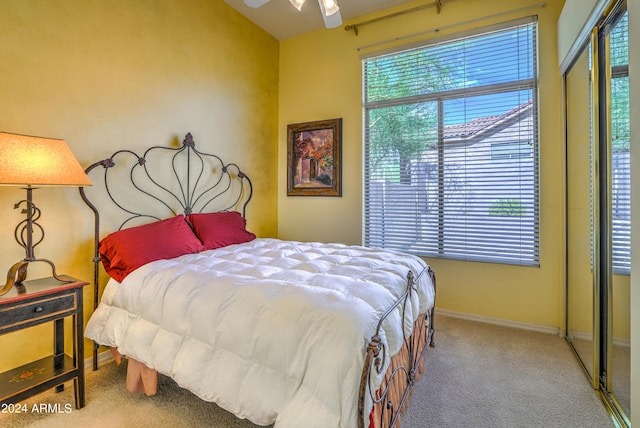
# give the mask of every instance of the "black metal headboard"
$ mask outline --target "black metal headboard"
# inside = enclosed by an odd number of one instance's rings
[[[86,168],[85,172],[89,175],[97,166],[103,166],[102,177],[108,199],[124,213],[124,219],[120,225],[119,229],[136,219],[146,218],[150,220],[157,220],[181,213],[187,215],[196,212],[238,210],[241,206],[242,216],[246,216],[246,208],[252,196],[252,184],[250,180],[235,163],[226,164],[220,157],[197,150],[192,135],[188,132],[180,147],[175,148],[160,146],[154,146],[145,150],[141,156],[130,150],[119,150],[106,159],[98,161]],[[110,182],[110,175],[116,166],[123,168],[128,177],[128,182]],[[98,210],[88,197],[84,188],[80,188],[81,197],[98,217]],[[123,186],[130,186],[127,199],[122,197]],[[166,208],[166,212],[161,215],[162,208]]]
[[[141,156],[130,150],[119,150],[107,158],[94,163],[84,170],[102,194],[90,198],[84,188],[79,188],[81,197],[94,213],[94,310],[99,303],[98,290],[100,255],[99,257],[99,242],[101,238],[101,218],[98,204],[104,212],[105,207],[116,218],[117,230],[135,223],[145,223],[182,214],[187,215],[200,212],[239,211],[245,218],[247,205],[251,199],[253,190],[251,179],[234,163],[226,163],[218,156],[197,150],[192,135],[188,133],[179,147],[154,146],[146,149]],[[94,351],[94,369],[97,369],[97,347]]]

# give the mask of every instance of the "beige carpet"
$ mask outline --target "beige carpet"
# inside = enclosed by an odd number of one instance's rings
[[[446,317],[436,317],[436,346],[427,355],[427,379],[421,378],[414,388],[409,412],[403,420],[403,428],[450,427],[519,427],[598,428],[613,427],[604,406],[590,385],[580,365],[564,339],[553,335],[484,324]]]
[[[427,370],[414,389],[409,410],[403,417],[403,428],[459,427],[498,428],[514,427],[603,428],[613,426],[603,406],[589,385],[578,363],[564,340],[555,336],[445,317],[436,317],[436,347],[427,353]],[[25,401],[27,414],[0,414],[0,427],[173,427],[250,428],[257,427],[246,421],[240,420],[213,404],[205,402],[178,387],[170,379],[161,376],[159,380],[159,394],[151,398],[131,394],[124,389],[125,368],[108,362],[96,372],[87,371],[87,406],[79,411],[73,408],[72,385],[68,384],[63,394],[48,392]],[[55,403],[64,411],[66,404],[73,409],[68,413],[38,413],[32,411],[34,405],[44,404],[55,409]]]

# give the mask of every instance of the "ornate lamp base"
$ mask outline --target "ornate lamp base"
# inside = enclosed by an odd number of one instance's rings
[[[14,209],[18,209],[23,202],[27,206],[21,211],[26,215],[26,219],[20,222],[15,230],[15,237],[18,244],[24,248],[26,255],[25,259],[14,264],[9,270],[7,276],[7,282],[0,291],[0,296],[9,292],[14,285],[19,286],[26,278],[28,264],[34,262],[44,262],[49,264],[52,269],[52,276],[57,280],[64,283],[68,282],[57,275],[54,263],[47,259],[37,259],[34,254],[34,247],[40,243],[44,237],[44,230],[37,222],[40,216],[40,211],[32,201],[32,195],[33,187],[26,187],[27,195],[27,199],[19,202],[14,205]],[[34,242],[33,235],[34,226],[38,228],[41,234],[38,240]]]
[[[7,281],[3,288],[0,291],[0,296],[9,292],[14,285],[18,287],[26,278],[28,264],[34,262],[44,262],[49,264],[52,269],[52,277],[63,283],[74,282],[62,278],[56,273],[56,269],[54,263],[47,259],[25,259],[14,264],[9,270],[7,276]]]

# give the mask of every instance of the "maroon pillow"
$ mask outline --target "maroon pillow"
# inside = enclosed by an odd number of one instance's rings
[[[180,214],[175,217],[140,226],[128,228],[112,233],[101,240],[99,250],[104,268],[110,276],[120,282],[130,273],[137,268],[147,263],[161,259],[168,259],[191,253],[195,253],[204,250],[202,244],[192,231],[184,216]]]
[[[195,233],[206,249],[213,249],[223,247],[228,245],[242,243],[251,241],[255,239],[256,235],[246,230],[246,219],[242,217],[239,213],[230,211],[231,212],[201,213],[191,214],[188,219],[192,226]]]

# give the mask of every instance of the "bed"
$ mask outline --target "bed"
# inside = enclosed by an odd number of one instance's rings
[[[280,427],[390,427],[399,425],[400,414],[408,402],[411,388],[423,371],[427,347],[433,346],[435,291],[435,273],[421,258],[394,251],[333,243],[299,242],[257,237],[247,227],[247,207],[254,194],[251,180],[235,163],[226,163],[218,156],[197,150],[191,134],[169,146],[152,146],[141,155],[124,149],[89,166],[86,171],[93,179],[94,189],[80,189],[80,194],[95,215],[94,266],[94,311],[85,328],[85,336],[94,341],[93,367],[96,371],[99,346],[108,346],[117,361],[128,359],[127,389],[156,395],[157,372],[170,377],[194,394],[256,424]],[[106,222],[109,233],[102,232]]]

